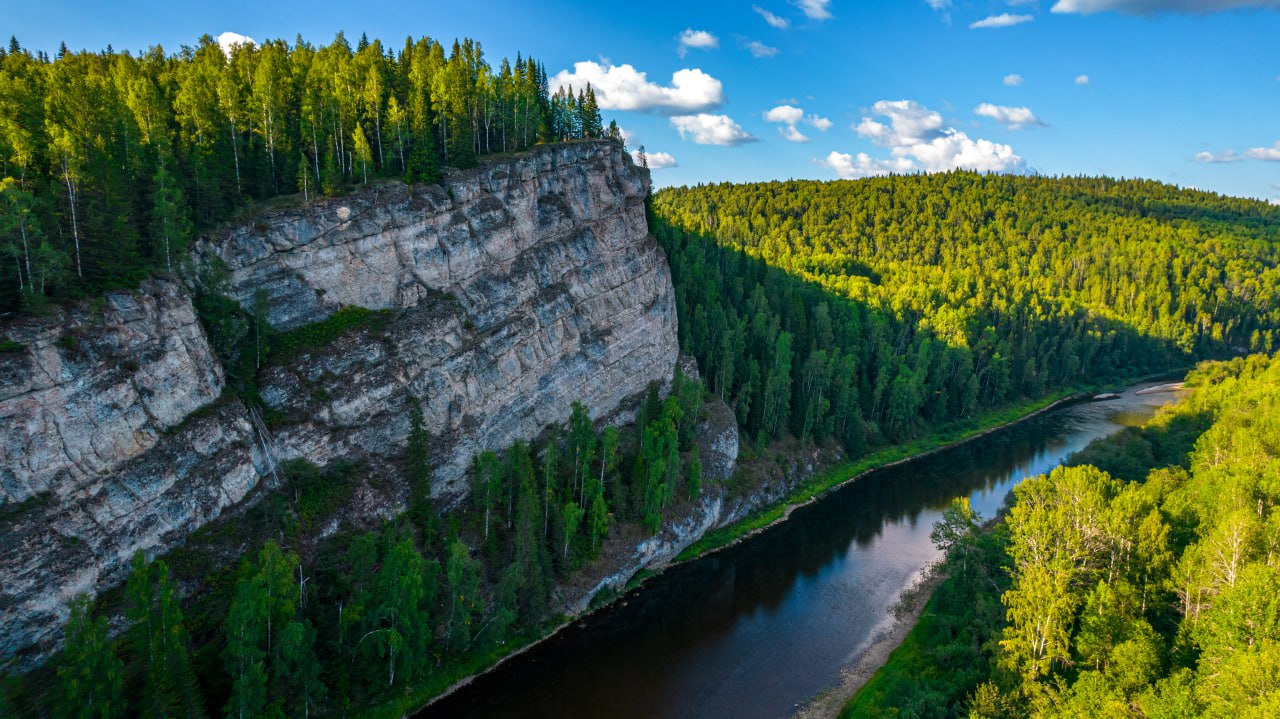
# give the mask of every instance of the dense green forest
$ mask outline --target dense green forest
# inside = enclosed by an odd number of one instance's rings
[[[411,491],[408,511],[373,532],[347,531],[330,540],[313,537],[313,530],[351,497],[359,467],[340,461],[323,470],[299,459],[282,465],[285,488],[265,498],[244,517],[205,527],[169,556],[149,563],[138,554],[122,596],[109,595],[95,606],[82,596],[72,601],[64,648],[51,669],[0,686],[0,717],[16,708],[22,715],[66,717],[341,716],[386,703],[408,710],[555,625],[552,589],[600,554],[608,535],[629,532],[638,537],[657,531],[664,515],[700,497],[702,469],[692,434],[704,400],[701,385],[678,375],[665,401],[652,389],[641,407],[635,429],[596,431],[583,406],[575,403],[568,425],[554,428],[539,446],[519,442],[502,453],[486,452],[475,458],[470,502],[442,517],[429,498],[430,448],[419,408],[412,406],[404,472]],[[247,542],[249,548],[238,565],[224,570],[209,566],[210,555]],[[103,608],[120,607],[130,626],[120,639],[110,640]],[[179,595],[179,581],[199,585],[185,611]]]
[[[1280,713],[1280,356],[1257,356],[1201,365],[1187,379],[1194,393],[1144,426],[1094,443],[1064,467],[1017,485],[1006,517],[991,533],[980,533],[977,520],[958,504],[934,532],[947,552],[944,569],[950,576],[937,592],[922,621],[877,679],[846,708],[845,716],[870,717],[1272,717]]]
[[[785,182],[664,189],[653,198],[651,226],[669,254],[676,289],[682,349],[695,356],[712,392],[732,403],[744,428],[763,441],[785,434],[822,441],[832,437],[856,455],[869,443],[902,440],[943,422],[1053,389],[1189,366],[1193,359],[1270,349],[1280,340],[1280,208],[1142,181],[1002,176],[955,172],[843,182]]]
[[[362,38],[354,49],[341,33],[327,46],[317,47],[298,37],[292,45],[280,40],[234,46],[228,55],[208,36],[172,55],[157,46],[143,52],[67,52],[64,46],[55,59],[23,49],[15,39],[0,54],[0,311],[37,307],[46,300],[91,295],[105,288],[130,286],[150,270],[174,270],[193,234],[230,218],[254,202],[284,194],[335,194],[348,185],[388,176],[412,182],[438,180],[444,167],[470,167],[480,155],[518,150],[540,142],[619,135],[615,124],[604,128],[592,87],[551,92],[544,66],[522,55],[492,67],[475,40],[454,41],[451,48],[429,38],[408,38],[399,50]]]

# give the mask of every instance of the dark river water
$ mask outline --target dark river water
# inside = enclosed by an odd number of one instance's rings
[[[420,713],[419,718],[607,717],[616,719],[664,717],[784,718],[808,698],[837,683],[839,671],[892,624],[891,606],[938,555],[928,538],[932,525],[953,498],[967,495],[983,517],[992,517],[1013,485],[1026,476],[1046,472],[1092,440],[1147,420],[1158,406],[1174,399],[1171,393],[1136,395],[1141,386],[1127,389],[1119,400],[1078,403],[1052,411],[958,447],[873,473],[792,515],[791,519],[736,547],[667,571],[610,608],[589,617]]]

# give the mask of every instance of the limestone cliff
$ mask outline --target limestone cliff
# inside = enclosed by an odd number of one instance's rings
[[[405,498],[396,466],[404,449],[411,397],[420,401],[433,443],[433,494],[447,504],[463,496],[465,470],[477,452],[535,436],[567,418],[572,401],[582,401],[594,419],[622,418],[649,384],[669,380],[677,359],[676,316],[669,269],[644,220],[648,175],[612,142],[584,142],[543,148],[452,175],[439,186],[382,185],[294,210],[278,210],[199,242],[192,253],[197,267],[227,271],[226,293],[249,308],[265,292],[265,316],[281,331],[321,320],[348,305],[390,311],[386,322],[259,372],[259,391],[275,420],[271,434],[239,399],[219,401],[224,375],[195,316],[185,287],[153,279],[136,292],[115,294],[53,316],[0,324],[0,334],[21,346],[0,356],[0,657],[42,655],[56,643],[67,600],[76,593],[104,591],[122,581],[132,552],[163,553],[210,520],[253,503],[271,481],[271,466],[282,459],[302,456],[320,465],[340,457],[362,462],[366,479],[342,518],[357,523],[396,512]]]

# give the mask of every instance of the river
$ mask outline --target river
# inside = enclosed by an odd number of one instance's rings
[[[930,528],[953,498],[966,495],[983,517],[992,517],[1013,485],[1027,476],[1046,472],[1094,439],[1146,421],[1172,393],[1135,394],[1142,385],[1126,389],[1117,400],[1069,404],[951,449],[877,471],[792,514],[791,519],[735,547],[671,569],[603,611],[591,615],[421,712],[419,718],[607,717],[617,719],[708,717],[772,718],[789,716],[799,704],[838,682],[839,671],[892,624],[892,605],[938,555],[929,538]]]

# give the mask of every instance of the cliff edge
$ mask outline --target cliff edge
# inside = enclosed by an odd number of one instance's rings
[[[406,496],[399,466],[408,433],[410,403],[419,401],[432,442],[432,493],[445,507],[466,495],[465,473],[476,453],[535,437],[569,417],[571,402],[581,401],[595,420],[624,421],[650,383],[670,380],[678,354],[674,295],[665,256],[647,230],[644,203],[650,179],[615,142],[593,141],[549,146],[454,173],[439,185],[383,184],[295,209],[265,213],[198,242],[191,253],[197,267],[226,275],[221,290],[283,332],[325,320],[346,306],[385,311],[385,322],[347,332],[330,343],[258,370],[257,384],[271,428],[246,403],[224,395],[224,373],[194,312],[189,290],[174,281],[158,280],[47,316],[0,323],[0,335],[11,340],[0,358],[0,591],[0,656],[37,660],[57,646],[68,600],[78,593],[98,594],[124,581],[132,553],[162,554],[217,517],[243,510],[274,485],[272,468],[285,459],[303,458],[320,465],[344,458],[362,466],[352,500],[333,521],[366,524],[400,511]]]

